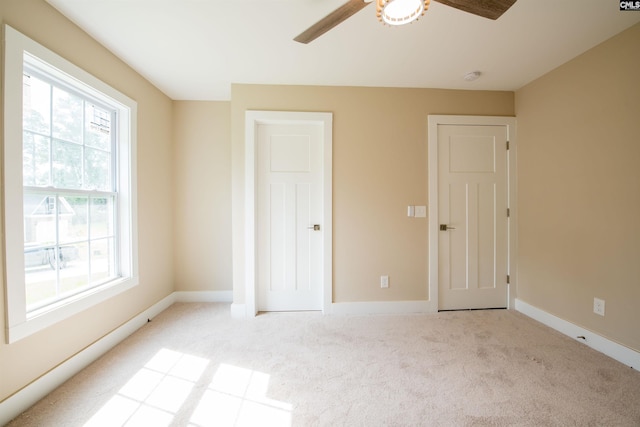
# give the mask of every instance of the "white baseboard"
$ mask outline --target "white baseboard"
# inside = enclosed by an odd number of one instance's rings
[[[427,300],[422,301],[398,301],[364,302],[353,302],[333,303],[331,306],[331,314],[344,315],[390,314],[400,314],[423,313],[437,312],[437,308],[436,304]]]
[[[636,370],[640,370],[640,353],[634,350],[610,340],[589,330],[557,317],[525,302],[516,298],[515,307],[516,310],[572,338],[577,340],[598,351]],[[585,339],[577,338],[579,336],[585,337]]]
[[[247,317],[246,314],[246,308],[245,304],[232,303],[231,306],[231,317],[234,318],[243,318]]]
[[[227,291],[178,291],[173,293],[175,296],[177,302],[226,302],[231,303],[233,299],[233,291],[229,290]]]
[[[43,398],[49,393],[97,359],[141,327],[147,323],[148,319],[154,317],[172,305],[175,301],[175,295],[171,294],[88,347],[6,399],[0,403],[0,425],[4,425]]]
[[[401,301],[379,302],[356,302],[332,303],[329,312],[324,314],[349,315],[389,314],[400,314],[423,313],[437,312],[437,307],[431,302],[426,300],[424,301]],[[231,316],[234,318],[243,318],[247,317],[245,304],[232,303],[231,306]]]

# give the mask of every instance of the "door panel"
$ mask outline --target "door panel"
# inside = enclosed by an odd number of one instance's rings
[[[507,273],[507,152],[506,147],[507,131],[505,126],[438,125],[438,190],[439,222],[448,229],[439,231],[439,309],[458,309],[507,307],[506,277]]]
[[[286,198],[286,188],[284,184],[280,183],[273,183],[269,185],[270,193],[270,204],[265,212],[269,217],[269,251],[264,254],[265,264],[270,272],[270,277],[268,283],[269,291],[282,291],[286,289],[287,278],[286,275],[286,239],[287,235],[286,228],[286,215],[278,215],[278,211],[285,212]]]
[[[260,124],[257,130],[258,139],[257,144],[257,271],[258,311],[320,310],[322,306],[322,227],[318,230],[309,229],[315,224],[321,225],[323,210],[323,200],[322,127],[315,124]]]

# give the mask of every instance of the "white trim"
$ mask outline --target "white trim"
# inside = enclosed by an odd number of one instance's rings
[[[237,318],[235,319],[243,318],[247,317],[246,313],[247,315],[245,304],[233,303],[232,303],[230,307],[230,313],[232,318]]]
[[[430,301],[425,300],[423,301],[418,300],[416,301],[389,301],[367,302],[353,302],[333,303],[331,307],[331,314],[340,315],[357,315],[380,314],[401,314],[424,313],[432,313],[437,311],[437,307]]]
[[[256,233],[255,216],[255,188],[256,184],[255,180],[256,158],[255,148],[256,138],[256,128],[258,120],[252,112],[246,112],[245,121],[245,188],[244,219],[245,225],[244,229],[245,251],[244,258],[245,300],[246,317],[253,317],[257,314],[256,287],[256,258],[255,237]]]
[[[177,291],[173,293],[176,302],[218,302],[231,303],[233,299],[233,291]]]
[[[519,299],[515,299],[515,309],[525,315],[544,324],[545,325],[598,351],[636,370],[640,370],[640,352],[619,344],[589,330],[562,319],[527,303]],[[586,339],[576,338],[580,336]]]
[[[14,343],[32,334],[42,330],[54,324],[92,307],[115,296],[132,288],[138,284],[137,279],[123,278],[89,290],[61,302],[62,305],[54,305],[42,314],[28,318],[24,321],[12,325],[8,324],[6,328],[6,342],[9,344]]]
[[[0,425],[4,425],[43,398],[49,393],[96,360],[108,351],[147,323],[148,319],[153,318],[173,304],[176,298],[175,294],[171,294],[119,327],[115,330],[26,386],[0,403]]]
[[[438,125],[480,125],[507,126],[507,137],[510,144],[508,154],[508,205],[510,209],[508,240],[508,272],[511,284],[507,286],[508,298],[508,308],[514,308],[517,285],[517,264],[516,260],[517,248],[517,210],[516,187],[517,168],[516,155],[517,151],[516,118],[500,116],[462,116],[428,115],[428,211],[429,255],[429,277],[428,290],[429,300],[434,302],[437,308],[438,300],[438,235],[438,227],[439,223],[438,212],[438,168],[437,129]]]
[[[332,117],[332,113],[322,112],[250,111],[245,112],[245,205],[244,210],[245,230],[245,257],[244,261],[245,277],[245,308],[247,317],[253,317],[257,314],[256,285],[256,223],[255,212],[256,194],[255,190],[256,182],[256,145],[257,141],[256,128],[258,124],[319,124],[323,126],[323,174],[324,178],[323,209],[323,299],[322,304],[324,313],[328,313],[331,309],[332,295],[332,234]]]
[[[137,114],[137,105],[135,101],[53,52],[9,26],[4,24],[4,115],[4,208],[5,247],[11,250],[5,250],[6,342],[12,343],[61,320],[72,316],[133,287],[138,285],[137,188],[136,174]],[[24,233],[23,228],[22,145],[6,141],[22,141],[22,90],[23,68],[26,53],[31,57],[32,65],[38,62],[42,70],[68,82],[77,82],[77,87],[108,104],[118,111],[118,167],[116,172],[119,176],[118,201],[118,234],[120,269],[121,278],[84,292],[34,313],[27,313],[24,289]]]

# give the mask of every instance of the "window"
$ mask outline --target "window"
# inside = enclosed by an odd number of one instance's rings
[[[137,273],[135,204],[135,102],[10,27],[5,25],[5,136],[4,141],[6,258],[8,333],[7,341],[12,342],[89,307],[137,284]]]

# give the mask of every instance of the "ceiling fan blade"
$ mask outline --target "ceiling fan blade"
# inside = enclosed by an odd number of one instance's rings
[[[494,20],[496,20],[514,4],[517,0],[433,0],[445,5],[479,16]]]
[[[303,32],[294,38],[295,41],[306,44],[314,40],[331,29],[356,13],[362,9],[370,3],[362,0],[349,0],[349,1],[320,20]]]

